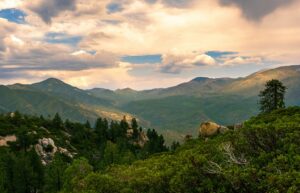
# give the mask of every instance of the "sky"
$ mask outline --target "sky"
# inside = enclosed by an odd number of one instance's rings
[[[28,84],[46,79],[51,77],[58,78],[68,83],[83,89],[98,87],[111,89],[124,88],[128,87],[139,90],[166,87],[172,86],[201,76],[214,78],[223,77],[243,77],[259,70],[289,65],[298,65],[300,56],[300,0],[148,0],[0,0],[0,84],[6,85],[16,83]]]

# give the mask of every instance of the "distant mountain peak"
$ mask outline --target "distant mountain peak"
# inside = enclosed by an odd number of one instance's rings
[[[59,79],[55,78],[50,77],[52,78],[49,78],[45,80],[40,82],[41,83],[47,83],[62,84],[67,84]]]
[[[206,77],[197,77],[192,80],[193,81],[201,82],[206,81],[211,79],[207,77]]]
[[[55,78],[49,78],[45,80],[31,85],[33,88],[37,88],[42,90],[53,91],[62,91],[66,92],[68,89],[68,91],[73,90],[79,90],[79,89],[60,80]]]

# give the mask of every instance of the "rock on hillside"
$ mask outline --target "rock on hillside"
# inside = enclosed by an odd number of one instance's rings
[[[215,135],[219,133],[223,133],[229,130],[227,129],[229,128],[216,124],[218,123],[210,122],[205,122],[203,123],[202,123],[199,129],[199,135],[205,137],[209,137]]]
[[[11,142],[15,142],[17,139],[15,135],[8,135],[10,136],[6,136],[4,137],[0,136],[0,147],[3,146],[8,146],[8,144],[6,143]]]
[[[54,140],[50,138],[43,138],[38,140],[38,144],[35,145],[35,150],[40,157],[43,165],[46,165],[52,161],[54,157],[57,152],[61,153],[71,158],[73,158],[73,154],[68,151],[67,149],[59,147],[56,146]]]

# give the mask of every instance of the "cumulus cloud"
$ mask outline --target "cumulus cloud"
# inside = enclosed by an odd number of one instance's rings
[[[76,8],[76,0],[35,0],[27,3],[28,8],[32,11],[39,15],[43,21],[47,23],[51,23],[53,17],[54,17],[58,16],[61,12],[66,11],[74,11]]]
[[[9,35],[7,34],[11,34],[15,32],[15,28],[13,24],[8,22],[7,20],[3,19],[0,18],[0,53],[5,51],[6,49],[5,41],[3,40]]]
[[[95,68],[109,68],[113,67],[117,65],[118,56],[112,53],[104,51],[100,51],[96,52],[92,51],[76,50],[75,51],[71,48],[67,46],[51,44],[43,43],[31,42],[27,42],[14,35],[12,35],[3,39],[3,41],[7,48],[4,54],[4,59],[0,63],[0,67],[6,65],[20,65],[20,68],[15,68],[14,71],[23,70],[54,70],[68,70],[72,71]]]
[[[169,73],[176,74],[180,73],[183,69],[192,68],[196,66],[206,66],[215,65],[216,61],[210,56],[205,54],[197,53],[189,53],[185,54],[179,53],[172,53],[168,54],[163,54],[162,57],[162,64],[159,65],[160,71],[164,73]]]
[[[224,60],[222,63],[219,64],[222,66],[229,66],[240,65],[255,64],[257,65],[262,64],[263,60],[264,61],[262,57],[256,56],[258,57],[249,57],[238,56]]]
[[[20,6],[22,2],[22,0],[1,0],[0,3],[0,9],[5,9],[14,8]]]
[[[243,15],[248,19],[257,21],[261,19],[265,16],[271,13],[278,8],[289,4],[295,0],[247,0],[220,0],[221,5],[234,5],[238,7],[242,10]]]
[[[188,0],[75,0],[0,0],[0,9],[13,8],[22,10],[28,15],[25,19],[26,24],[16,24],[0,18],[0,72],[5,72],[6,77],[15,72],[13,77],[17,78],[17,73],[30,71],[32,76],[37,76],[37,72],[49,75],[61,74],[60,77],[72,75],[73,79],[80,80],[81,72],[97,71],[94,76],[110,71],[112,75],[122,69],[123,74],[128,73],[123,80],[115,81],[114,87],[122,81],[130,87],[133,83],[138,87],[150,87],[156,83],[152,80],[146,83],[146,79],[160,80],[165,77],[165,85],[171,84],[167,83],[171,77],[176,78],[178,82],[190,79],[200,74],[206,76],[223,76],[229,71],[224,69],[239,69],[228,75],[233,76],[239,76],[249,73],[247,65],[259,63],[263,67],[270,59],[280,61],[285,65],[294,64],[299,60],[300,44],[299,10],[300,4],[293,4],[293,6],[286,6],[291,0],[282,1],[278,0],[253,1],[231,0],[206,0],[202,1]],[[133,61],[134,65],[118,62],[125,56],[143,56],[144,61],[146,55],[154,55],[162,54],[162,61],[155,60],[148,65],[140,64],[135,64],[137,57]],[[105,85],[109,87],[110,82],[114,82],[114,77],[108,76]],[[265,17],[258,25],[254,25],[250,20],[258,20]],[[216,51],[204,52],[207,50],[213,50],[238,51],[233,53]],[[88,72],[85,79],[90,84],[98,79],[88,79]],[[180,52],[168,52],[176,48],[180,49]],[[108,7],[112,3],[118,3],[118,6]],[[242,18],[240,10],[249,19]],[[202,50],[194,54],[190,50]],[[112,13],[107,8],[117,9]],[[268,61],[258,56],[267,56]],[[19,80],[26,75],[19,74]],[[145,80],[141,81],[144,76]]]

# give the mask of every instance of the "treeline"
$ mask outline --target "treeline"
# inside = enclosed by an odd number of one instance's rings
[[[52,120],[42,117],[24,115],[16,112],[11,114],[6,114],[0,115],[0,136],[4,137],[7,136],[15,135],[17,140],[11,142],[7,142],[7,146],[0,147],[0,193],[17,193],[58,192],[68,185],[70,177],[78,177],[74,174],[69,176],[68,172],[73,159],[61,153],[56,153],[48,165],[43,165],[34,148],[40,138],[50,138],[54,140],[56,146],[66,149],[73,154],[74,159],[84,159],[92,171],[103,171],[113,164],[127,165],[132,163],[137,160],[148,158],[152,154],[164,152],[169,150],[164,143],[164,138],[152,129],[145,130],[139,126],[135,118],[127,122],[126,118],[120,121],[110,121],[99,117],[93,127],[88,121],[85,124],[72,122],[68,120],[63,121],[57,113]],[[53,147],[47,147],[46,151],[52,151]]]

